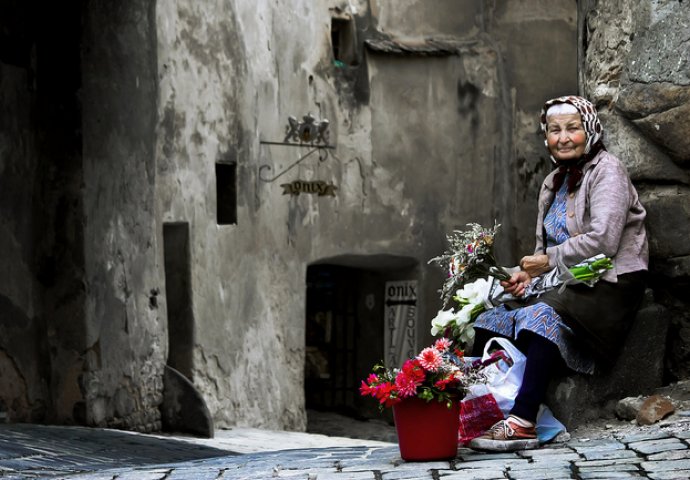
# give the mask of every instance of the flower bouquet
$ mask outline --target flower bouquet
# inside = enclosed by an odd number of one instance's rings
[[[436,263],[446,268],[448,275],[440,291],[444,306],[432,320],[431,334],[435,336],[440,334],[446,337],[456,339],[463,347],[474,339],[473,322],[480,313],[504,302],[536,297],[556,287],[561,291],[568,285],[582,283],[592,286],[598,281],[606,270],[613,268],[611,259],[601,254],[584,260],[576,265],[569,267],[561,265],[546,273],[534,278],[525,290],[524,296],[518,299],[503,291],[500,281],[509,279],[515,268],[505,268],[497,265],[494,253],[494,241],[500,225],[495,223],[493,228],[486,228],[471,222],[467,231],[456,230],[448,237],[449,249],[442,255],[431,259],[428,263]]]
[[[458,307],[440,311],[431,321],[431,335],[436,336],[441,334],[445,337],[456,339],[464,347],[474,339],[474,330],[472,326],[478,314],[493,307],[490,300],[493,282],[486,278],[480,278],[473,282],[465,284],[464,288],[458,289],[453,298]]]
[[[452,341],[446,338],[440,338],[430,347],[425,348],[414,358],[409,359],[399,368],[387,368],[382,365],[376,365],[366,380],[361,382],[360,393],[364,396],[370,396],[378,400],[380,409],[392,407],[401,455],[404,460],[425,461],[452,458],[456,455],[459,423],[459,402],[469,386],[482,380],[482,376],[479,372],[479,367],[472,362],[465,362],[462,351],[452,348]]]
[[[439,338],[433,345],[422,350],[415,358],[409,359],[399,368],[388,368],[380,364],[375,365],[372,372],[366,380],[361,382],[360,391],[361,395],[375,397],[379,402],[380,408],[391,407],[406,398],[417,397],[428,402],[433,400],[449,404],[455,398],[463,395],[465,387],[476,382],[478,378],[475,370],[465,363],[463,352],[457,349],[451,349],[453,342],[447,338]]]
[[[441,297],[444,303],[444,309],[448,306],[453,296],[453,292],[462,287],[467,283],[490,276],[500,280],[507,280],[511,277],[506,269],[497,265],[494,253],[494,240],[500,224],[495,224],[493,228],[485,228],[476,223],[469,223],[467,231],[457,230],[447,237],[449,244],[449,250],[439,256],[430,259],[428,263],[436,263],[446,268],[448,272],[448,276],[441,289]]]

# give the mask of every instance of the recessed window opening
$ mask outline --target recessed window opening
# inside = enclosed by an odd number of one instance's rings
[[[189,224],[185,222],[179,223],[164,223],[163,228],[164,256],[165,282],[166,281],[165,295],[167,303],[168,321],[168,355],[167,364],[181,373],[192,381],[194,337],[194,320],[191,296],[191,269],[189,237]]]
[[[217,204],[217,225],[228,225],[237,224],[237,192],[236,163],[216,163],[216,182]]]
[[[356,33],[355,24],[352,18],[333,17],[331,23],[331,41],[334,60],[341,62],[346,65],[354,66],[358,65],[356,43]]]

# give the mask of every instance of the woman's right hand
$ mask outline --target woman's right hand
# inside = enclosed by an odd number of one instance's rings
[[[524,295],[525,289],[531,282],[532,277],[528,273],[523,270],[513,273],[510,279],[506,281],[502,281],[501,284],[504,288],[505,291],[511,294],[515,297],[520,297]]]

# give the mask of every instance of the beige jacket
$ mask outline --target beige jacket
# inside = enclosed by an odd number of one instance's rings
[[[639,200],[637,192],[631,182],[626,169],[617,157],[602,150],[590,161],[584,165],[582,179],[578,189],[568,195],[566,224],[570,238],[558,246],[546,248],[545,252],[549,258],[549,263],[552,268],[561,263],[569,267],[600,253],[612,258],[615,268],[606,272],[601,278],[611,282],[617,282],[617,275],[648,269],[648,244],[644,221],[647,213]],[[554,171],[546,177],[540,191],[536,236],[536,254],[544,254],[543,220],[556,194],[550,188],[553,184]]]

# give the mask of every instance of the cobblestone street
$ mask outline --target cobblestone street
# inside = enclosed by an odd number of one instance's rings
[[[253,429],[221,430],[215,439],[202,440],[186,437],[154,436],[111,430],[17,424],[0,426],[0,479],[63,479],[105,480],[244,479],[248,480],[282,478],[319,480],[490,479],[601,479],[623,478],[690,479],[690,419],[685,412],[680,412],[653,426],[639,427],[626,422],[603,423],[576,430],[567,440],[545,446],[541,449],[514,453],[482,453],[460,448],[456,459],[450,461],[410,463],[402,461],[396,444],[376,441],[291,432],[276,432]]]

